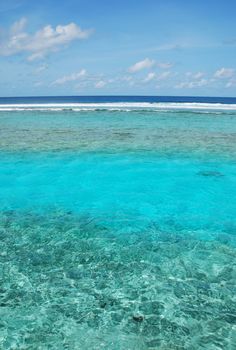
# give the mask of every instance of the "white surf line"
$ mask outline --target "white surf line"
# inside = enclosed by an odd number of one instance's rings
[[[0,104],[0,111],[17,111],[30,110],[32,111],[37,110],[42,111],[46,110],[51,111],[56,111],[69,110],[71,109],[76,111],[97,110],[107,109],[108,110],[138,110],[142,109],[153,110],[209,110],[232,111],[236,110],[236,104],[207,103],[170,103],[156,102],[152,103],[126,102],[112,102],[110,103],[52,103],[12,104]]]

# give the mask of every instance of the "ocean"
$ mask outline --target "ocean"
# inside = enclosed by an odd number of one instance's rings
[[[232,350],[236,347],[236,98],[113,96],[84,97],[36,97],[0,98],[0,349],[38,349],[171,350],[219,349]]]

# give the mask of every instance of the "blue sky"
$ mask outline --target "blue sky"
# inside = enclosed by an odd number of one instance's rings
[[[0,0],[0,96],[61,95],[126,95],[187,95],[210,96],[236,96],[236,0],[205,0],[192,1],[182,0],[119,0],[42,0],[38,1],[26,0]]]

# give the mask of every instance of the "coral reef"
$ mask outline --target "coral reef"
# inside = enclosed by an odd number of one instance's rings
[[[211,241],[199,239],[197,234],[193,232],[176,231],[174,225],[162,230],[156,223],[150,223],[144,230],[125,233],[102,223],[98,219],[79,215],[69,211],[55,210],[40,213],[13,211],[1,211],[0,224],[0,349],[117,349],[121,350],[168,349],[218,349],[231,350],[236,347],[236,253],[235,246],[223,243],[220,235]]]

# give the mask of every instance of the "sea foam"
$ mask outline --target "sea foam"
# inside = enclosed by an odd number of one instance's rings
[[[0,111],[42,111],[64,111],[62,110],[71,111],[102,110],[124,111],[141,110],[162,111],[179,110],[203,110],[210,111],[208,110],[221,111],[236,111],[236,104],[209,103],[173,103],[169,102],[165,103],[161,102],[150,103],[146,102],[112,102],[110,103],[43,103],[21,104],[0,104]]]

